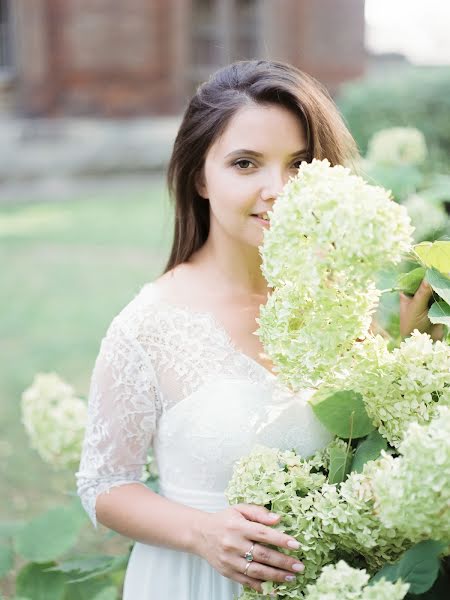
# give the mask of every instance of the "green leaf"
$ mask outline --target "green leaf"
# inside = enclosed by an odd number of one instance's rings
[[[420,595],[420,600],[448,600],[449,596],[450,582],[450,575],[446,574],[442,568],[438,577],[431,588],[425,593]],[[417,598],[417,596],[409,595],[411,599]]]
[[[379,580],[383,578],[391,582],[396,582],[398,578],[398,566],[397,562],[392,564],[387,564],[374,575],[370,580],[369,585],[372,585]]]
[[[49,563],[45,564],[29,563],[22,568],[17,577],[16,584],[16,593],[21,596],[28,597],[33,600],[63,600],[64,592],[64,575],[61,573],[46,572],[46,568],[54,563]]]
[[[65,573],[69,573],[73,572],[84,573],[96,571],[103,571],[105,568],[109,567],[116,557],[108,555],[94,555],[86,558],[75,558],[65,561],[59,562],[49,570],[58,571]]]
[[[350,471],[350,467],[352,462],[352,454],[349,450],[336,447],[332,447],[329,452],[330,458],[329,474],[328,478],[329,484],[336,484],[342,482]]]
[[[309,401],[316,416],[329,431],[342,438],[347,439],[356,439],[367,435],[375,428],[366,412],[362,396],[352,390],[346,390],[334,392],[329,389],[319,389],[312,397]]]
[[[12,549],[9,544],[0,543],[0,578],[4,577],[12,568],[14,563],[14,558]]]
[[[125,555],[121,555],[112,559],[109,564],[106,564],[103,568],[99,568],[95,570],[88,572],[78,577],[73,575],[69,582],[81,582],[96,578],[102,575],[109,574],[113,574],[117,571],[125,570],[129,559],[129,554]]]
[[[450,304],[450,279],[434,268],[432,268],[427,270],[426,275],[426,279],[436,293],[448,304]]]
[[[102,578],[66,585],[64,600],[116,600],[118,596],[118,591],[112,584],[110,578],[102,577]]]
[[[429,268],[435,268],[443,274],[446,275],[450,275],[450,241],[439,240],[434,242],[422,242],[414,246],[413,250],[423,265]]]
[[[117,589],[113,586],[105,588],[94,597],[93,600],[116,600],[118,595],[117,594]]]
[[[360,442],[356,450],[351,466],[351,470],[361,474],[364,466],[368,461],[375,460],[380,456],[382,450],[387,450],[387,441],[376,429],[370,433],[366,439]]]
[[[70,549],[76,542],[81,528],[85,522],[84,517],[76,510],[64,507],[60,507],[51,510],[35,518],[21,529],[15,538],[16,551],[25,558],[34,562],[44,562],[53,561]]]
[[[434,303],[429,310],[428,315],[429,320],[434,324],[442,324],[446,325],[450,328],[450,305],[443,301],[439,301]]]
[[[398,579],[410,584],[409,594],[421,594],[429,590],[433,585],[439,573],[440,561],[439,555],[447,545],[443,543],[432,540],[427,540],[414,546],[403,554],[400,560],[396,563],[384,566],[371,580],[371,584],[383,577],[388,580],[394,582]]]
[[[406,552],[402,557],[398,565],[398,576],[404,581],[410,583],[409,593],[416,594],[424,593],[432,587],[439,573],[440,561],[439,556],[446,546],[441,542],[437,542],[433,540],[427,540],[416,545]]]
[[[414,295],[418,288],[425,275],[426,269],[421,266],[416,268],[415,268],[408,272],[400,274],[397,280],[397,287],[401,289],[404,293],[410,295]]]

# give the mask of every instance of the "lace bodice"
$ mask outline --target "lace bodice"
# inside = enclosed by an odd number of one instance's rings
[[[196,312],[185,307],[168,304],[158,299],[154,284],[147,284],[127,306],[114,318],[102,342],[92,375],[88,403],[88,420],[79,470],[76,475],[79,495],[92,521],[96,526],[95,505],[97,496],[115,486],[140,481],[149,449],[153,447],[158,467],[162,489],[174,489],[187,491],[223,492],[231,475],[233,462],[251,450],[255,443],[296,449],[304,455],[310,454],[329,441],[330,436],[315,418],[306,400],[309,391],[294,395],[284,392],[277,383],[277,378],[260,364],[239,350],[211,313]]]

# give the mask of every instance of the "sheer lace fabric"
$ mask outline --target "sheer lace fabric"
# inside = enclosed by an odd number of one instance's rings
[[[88,421],[79,471],[76,475],[79,495],[92,521],[96,524],[95,505],[98,495],[118,485],[140,481],[149,449],[153,447],[159,471],[161,492],[165,495],[191,505],[209,505],[216,509],[224,504],[224,492],[236,459],[249,452],[256,443],[296,449],[304,455],[310,454],[329,441],[330,436],[317,421],[306,401],[309,392],[294,395],[281,391],[274,375],[234,346],[228,335],[210,313],[202,313],[159,301],[153,284],[147,284],[112,322],[102,342],[92,375],[89,396]]]

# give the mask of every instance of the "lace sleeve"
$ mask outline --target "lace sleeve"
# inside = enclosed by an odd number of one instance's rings
[[[84,507],[96,528],[96,500],[99,494],[107,492],[113,487],[124,484],[140,482],[143,468],[156,426],[159,402],[159,390],[150,359],[136,340],[126,335],[115,318],[102,341],[91,379],[88,406],[88,417],[79,469],[76,475],[78,493]]]

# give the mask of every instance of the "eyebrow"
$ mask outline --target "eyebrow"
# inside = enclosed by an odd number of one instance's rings
[[[224,157],[227,158],[231,156],[242,154],[251,155],[257,157],[263,157],[263,154],[249,149],[239,149],[231,152]],[[290,157],[294,157],[303,154],[307,154],[308,150],[309,149],[302,149],[300,150],[295,152],[288,156]]]

